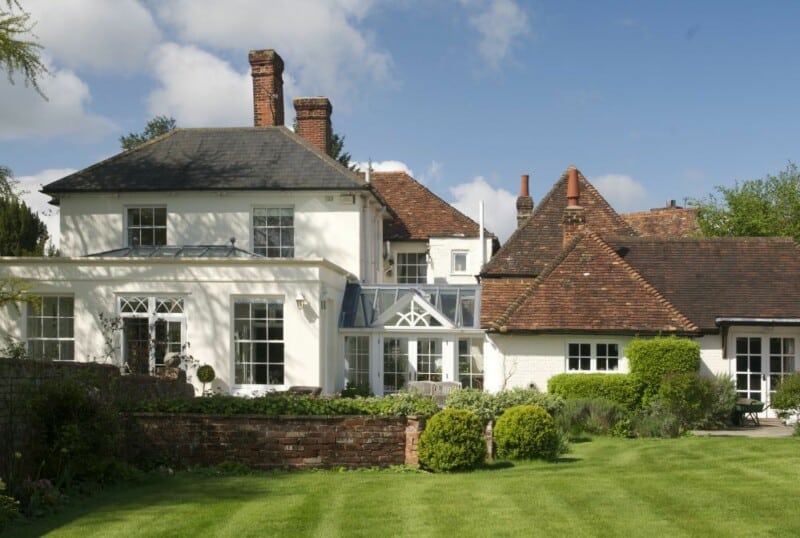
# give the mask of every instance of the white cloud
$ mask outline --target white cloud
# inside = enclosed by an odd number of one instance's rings
[[[385,161],[371,162],[372,163],[364,162],[357,162],[353,163],[359,171],[366,171],[368,164],[371,164],[372,170],[376,172],[380,172],[401,171],[406,173],[410,176],[414,177],[412,170],[404,163],[400,161],[390,160]]]
[[[39,192],[42,186],[74,172],[74,169],[46,169],[34,175],[15,177],[19,183],[18,188],[25,192],[21,197],[31,209],[38,214],[47,227],[51,242],[57,249],[60,244],[60,236],[59,213],[58,208],[49,204],[50,197]]]
[[[240,52],[250,49],[272,48],[280,52],[285,61],[286,69],[297,81],[298,90],[308,95],[326,95],[337,103],[354,102],[354,95],[362,84],[390,82],[391,58],[387,52],[378,50],[370,33],[359,26],[373,6],[373,0],[307,0],[300,2],[293,0],[231,0],[225,1],[171,0],[159,6],[159,15],[165,21],[173,25],[181,39],[201,45]]]
[[[0,140],[5,139],[27,138],[34,136],[54,136],[80,133],[82,138],[95,138],[108,133],[115,128],[114,124],[106,118],[90,113],[87,108],[92,99],[88,85],[72,71],[56,69],[44,58],[51,74],[41,77],[40,86],[49,100],[44,99],[31,88],[26,86],[20,81],[13,85],[9,83],[5,77],[0,77]]]
[[[496,189],[489,185],[483,177],[478,176],[470,182],[460,184],[450,188],[451,195],[455,200],[450,203],[458,210],[477,221],[479,220],[479,202],[484,201],[485,228],[496,234],[501,241],[505,241],[513,232],[516,227],[516,196],[501,187]]]
[[[479,10],[469,18],[470,23],[480,35],[480,40],[478,44],[478,51],[491,67],[496,68],[510,56],[512,47],[515,40],[524,36],[530,32],[530,26],[527,14],[512,0],[490,0],[486,1],[462,0],[462,4],[469,10]]]
[[[84,68],[124,72],[146,66],[150,52],[160,39],[160,33],[149,11],[137,0],[58,0],[26,0],[23,7],[31,14],[31,19],[36,21],[34,32],[45,49],[59,64],[76,69]]]
[[[183,46],[172,43],[162,44],[154,53],[153,58],[155,75],[161,86],[148,96],[148,111],[151,116],[165,115],[174,117],[180,126],[252,126],[252,88],[249,70],[240,74],[226,62],[209,53],[192,46]]]
[[[599,176],[590,179],[590,181],[616,211],[621,213],[644,210],[648,208],[649,202],[649,197],[645,187],[630,176],[622,174],[608,174]]]
[[[432,182],[439,181],[442,177],[442,172],[443,166],[440,162],[433,160],[426,169],[420,176],[418,179],[421,183],[426,184]]]

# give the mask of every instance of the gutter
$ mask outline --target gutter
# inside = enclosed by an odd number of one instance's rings
[[[788,326],[800,326],[800,318],[780,318],[758,317],[753,318],[739,317],[718,317],[714,319],[718,326],[749,325]]]

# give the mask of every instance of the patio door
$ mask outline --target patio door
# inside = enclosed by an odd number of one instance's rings
[[[743,336],[736,338],[735,374],[737,395],[742,398],[748,398],[770,403],[771,397],[784,377],[794,372],[796,351],[794,338],[788,337]],[[774,416],[774,412],[768,409],[763,416]]]

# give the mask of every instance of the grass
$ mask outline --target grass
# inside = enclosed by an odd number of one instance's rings
[[[281,472],[234,476],[217,476],[195,472],[152,477],[141,483],[113,489],[75,503],[52,516],[29,523],[17,523],[6,531],[9,536],[101,536],[105,537],[172,536],[464,536],[796,536],[800,535],[800,511],[793,507],[800,490],[800,439],[688,438],[669,440],[634,440],[599,438],[572,446],[572,452],[557,462],[498,463],[475,472],[445,475],[383,471],[353,472]]]

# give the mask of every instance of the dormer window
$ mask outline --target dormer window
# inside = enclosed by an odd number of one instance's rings
[[[253,251],[257,254],[272,258],[294,258],[294,219],[293,208],[254,208],[253,213]]]
[[[127,247],[148,246],[163,246],[167,244],[167,212],[166,207],[152,206],[145,207],[128,207],[126,212],[127,242]]]

